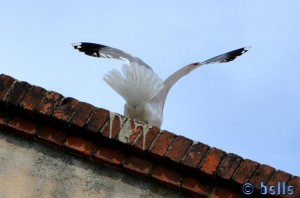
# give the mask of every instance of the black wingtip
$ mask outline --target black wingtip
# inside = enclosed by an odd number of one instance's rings
[[[93,43],[85,42],[80,42],[76,43],[72,43],[72,45],[74,48],[75,49],[80,50],[78,51],[83,52],[87,55],[96,57],[100,57],[99,50],[103,49],[101,48],[105,48],[108,46]]]
[[[201,63],[201,64],[205,64],[220,63],[224,63],[229,62],[234,60],[239,56],[240,56],[248,51],[251,47],[249,46],[247,47],[245,47],[234,50],[220,55],[207,60]]]
[[[237,57],[242,55],[248,51],[251,47],[249,45],[248,47],[244,47],[236,50],[231,51],[227,53],[226,52],[227,58],[223,59],[225,60],[221,62],[228,62],[232,61],[237,58]]]

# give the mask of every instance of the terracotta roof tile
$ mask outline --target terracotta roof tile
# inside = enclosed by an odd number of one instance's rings
[[[158,181],[169,186],[176,187],[180,187],[181,185],[181,176],[180,172],[176,171],[166,167],[158,166],[156,167],[155,167],[151,174],[152,178],[153,178]]]
[[[56,129],[50,126],[41,126],[39,129],[38,136],[41,140],[41,141],[51,145],[58,146],[58,147],[63,146],[67,136],[67,133],[63,131]]]
[[[108,164],[113,166],[120,167],[125,156],[125,153],[121,150],[118,148],[113,148],[103,145],[97,149],[93,157],[94,160],[99,163],[104,164]]]
[[[34,111],[35,111],[37,107],[41,101],[43,97],[46,92],[46,90],[40,87],[36,86],[32,86],[26,94],[23,100],[20,105],[21,105],[21,107],[27,110]]]
[[[225,155],[225,152],[221,150],[215,148],[211,148],[208,152],[206,156],[201,163],[200,168],[201,173],[209,177],[213,177],[214,176],[216,172],[218,167],[222,160]]]
[[[192,144],[183,161],[183,165],[188,168],[197,169],[201,161],[202,160],[209,149],[209,146],[205,144],[198,142]]]
[[[170,162],[174,164],[180,164],[187,152],[193,142],[189,139],[182,136],[178,136],[175,140],[171,147],[169,151],[166,155],[166,159]]]
[[[275,170],[275,169],[267,165],[260,165],[256,170],[254,174],[250,180],[250,184],[251,182],[255,188],[259,189],[260,187],[260,183],[263,182],[264,182],[266,185],[269,180],[271,176]]]
[[[64,121],[68,121],[70,120],[72,115],[75,111],[76,105],[77,107],[78,101],[75,99],[71,98],[67,97],[69,98],[64,98],[60,104],[56,107],[52,115],[55,118]]]
[[[4,101],[15,106],[18,106],[28,90],[32,86],[26,82],[24,82],[16,81],[10,88],[5,96],[3,100]]]
[[[76,154],[78,154],[78,155],[89,159],[95,150],[96,149],[96,145],[92,142],[81,137],[77,136],[72,136],[67,138],[64,144],[67,149]]]
[[[131,172],[137,175],[142,176],[148,176],[151,170],[153,169],[154,165],[149,161],[139,157],[135,156],[128,156],[125,160],[123,164],[124,169]]]
[[[111,139],[115,139],[117,136],[122,126],[126,119],[127,118],[123,116],[118,114],[112,113],[111,112],[109,118],[105,124],[106,124],[101,130],[102,135],[106,137]]]
[[[85,126],[86,123],[88,119],[92,113],[95,109],[95,107],[94,106],[87,103],[81,102],[79,102],[77,106],[77,108],[74,113],[72,117],[70,123],[73,125],[77,125],[75,126],[81,127]]]
[[[64,97],[60,94],[52,91],[48,92],[47,91],[40,103],[37,109],[37,112],[46,116],[51,116],[54,111],[56,107],[60,102],[63,98]]]
[[[32,138],[35,136],[37,128],[37,124],[36,123],[26,119],[19,117],[14,117],[8,121],[6,125],[9,129],[11,131],[13,131],[19,134],[27,137]]]
[[[157,136],[159,132],[159,128],[153,126],[149,128],[148,127],[144,127],[142,132],[140,134],[137,141],[134,145],[134,149],[139,152],[141,152],[148,151],[148,150],[156,137]]]
[[[197,178],[193,177],[185,177],[183,178],[182,189],[183,191],[187,191],[199,197],[203,197],[204,198],[208,196],[211,190],[211,185],[204,180],[203,179],[201,180]]]
[[[233,177],[233,180],[237,183],[242,185],[250,181],[250,179],[259,165],[260,164],[251,160],[245,159],[247,160],[242,161],[238,168]]]
[[[89,119],[87,120],[86,129],[90,131],[95,133],[100,132],[100,130],[109,118],[109,111],[108,111],[104,109],[96,108],[93,112]]]
[[[2,100],[5,96],[7,93],[7,92],[11,86],[15,81],[15,79],[9,76],[7,76],[3,74],[1,74],[0,77],[0,100]]]
[[[242,162],[242,158],[234,154],[230,153],[231,154],[226,155],[222,161],[220,165],[216,174],[219,177],[226,180],[232,179],[231,178],[241,162]]]
[[[167,131],[162,131],[159,135],[157,139],[152,147],[151,152],[152,157],[156,158],[158,160],[162,160],[164,156],[168,150],[169,146],[172,144],[175,139],[176,135]]]

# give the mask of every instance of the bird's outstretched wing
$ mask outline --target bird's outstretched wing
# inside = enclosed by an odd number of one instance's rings
[[[126,52],[119,49],[114,48],[107,46],[99,44],[84,42],[81,42],[77,43],[72,43],[73,47],[81,52],[83,52],[87,55],[102,58],[109,58],[122,60],[126,60],[132,63],[138,63],[139,65],[143,65],[148,68],[152,70],[153,69],[140,59]]]
[[[247,52],[250,48],[251,47],[245,47],[239,49],[222,54],[214,57],[202,62],[190,64],[177,71],[168,77],[164,82],[164,86],[163,88],[157,95],[153,100],[156,100],[161,106],[163,108],[168,93],[174,84],[181,78],[200,66],[207,64],[218,63],[223,63],[233,61],[236,57],[241,55]]]

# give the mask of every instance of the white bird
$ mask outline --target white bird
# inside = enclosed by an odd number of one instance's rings
[[[125,116],[142,121],[153,126],[161,127],[163,119],[163,111],[166,98],[173,85],[181,78],[202,65],[214,63],[222,63],[231,61],[248,51],[250,47],[246,47],[225,53],[202,62],[192,63],[180,69],[171,75],[164,81],[155,74],[150,66],[149,66],[140,59],[122,50],[99,44],[82,42],[78,43],[72,43],[73,47],[81,52],[84,52],[86,55],[103,58],[110,58],[123,60],[127,60],[129,64],[123,64],[123,75],[118,71],[114,69],[104,76],[104,81],[114,89],[119,94],[125,99],[126,103],[124,107],[124,112]]]

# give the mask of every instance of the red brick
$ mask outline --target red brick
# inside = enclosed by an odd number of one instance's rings
[[[2,74],[0,76],[0,101],[2,100],[7,93],[7,92],[15,80],[15,79],[9,76]]]
[[[241,193],[239,191],[228,188],[220,187],[222,186],[217,186],[217,188],[216,186],[212,192],[211,191],[210,198],[239,198],[241,197]]]
[[[165,167],[157,166],[159,167],[155,167],[151,174],[151,177],[160,182],[166,185],[175,187],[179,187],[181,184],[181,175],[180,173],[169,168]]]
[[[122,165],[122,161],[124,157],[124,153],[118,148],[115,149],[107,147],[108,146],[102,146],[98,148],[93,157],[96,162],[104,164],[109,164],[114,166],[118,166],[118,167]]]
[[[149,149],[149,148],[158,134],[160,129],[154,126],[150,126],[152,127],[147,131],[147,129],[143,128],[143,131],[137,141],[134,145],[134,149],[139,152],[142,152]]]
[[[50,116],[52,114],[56,107],[60,102],[63,98],[64,97],[60,94],[52,91],[51,92],[47,92],[44,96],[42,100],[37,109],[37,113],[38,112],[46,116]]]
[[[221,178],[227,180],[231,179],[231,178],[238,167],[242,160],[242,158],[241,157],[231,153],[227,155],[226,155],[222,161],[219,167],[216,175]]]
[[[41,141],[51,145],[58,146],[63,146],[66,138],[67,137],[67,133],[56,129],[52,127],[48,126],[42,126],[39,130],[38,136],[41,140]]]
[[[87,122],[86,127],[87,130],[91,131],[96,133],[100,131],[100,130],[103,126],[105,122],[109,119],[109,111],[105,110],[106,109],[97,108],[92,114]]]
[[[292,195],[287,195],[283,197],[292,198],[297,198],[295,197],[299,198],[300,196],[300,177],[294,176],[293,176],[286,185],[286,187],[291,186],[292,186],[293,190],[293,191]],[[287,190],[286,193],[287,194],[288,194]]]
[[[212,176],[216,173],[217,169],[217,168],[225,155],[225,154],[226,153],[221,150],[215,148],[211,148],[208,152],[207,156],[204,159],[201,163],[200,167],[199,167],[202,174],[206,175],[211,177]]]
[[[73,98],[67,97],[69,98],[66,98],[58,105],[54,111],[52,116],[60,120],[67,121],[71,118],[72,113],[74,112],[76,107],[79,101]]]
[[[12,86],[8,91],[8,92],[3,100],[15,106],[18,106],[28,90],[32,86],[26,82],[22,81],[17,81],[17,82],[12,85]]]
[[[242,161],[238,168],[234,174],[233,179],[233,181],[237,182],[237,183],[242,185],[250,181],[250,179],[254,172],[257,168],[259,165],[259,163],[253,161],[248,159],[247,159],[243,161]]]
[[[129,138],[128,139],[127,144],[129,145],[133,144],[138,135],[142,133],[143,131],[143,125],[138,121],[133,119],[129,119],[125,122],[130,122],[131,133]]]
[[[178,136],[175,140],[175,142],[171,147],[170,151],[167,153],[166,158],[168,161],[173,163],[175,162],[176,164],[180,162],[183,158],[187,152],[192,143],[192,140],[186,138],[182,136]]]
[[[199,164],[205,155],[209,148],[209,146],[205,144],[199,143],[199,142],[195,144],[192,144],[183,161],[183,164],[185,167],[194,169],[198,167]]]
[[[70,123],[79,127],[83,127],[93,111],[94,111],[95,107],[94,106],[87,103],[81,102],[79,102],[77,106],[77,108],[70,122]]]
[[[35,111],[35,110],[42,99],[44,95],[46,92],[46,90],[40,87],[36,86],[32,86],[32,87],[26,94],[23,100],[22,101],[20,106],[26,110]]]
[[[15,117],[13,118],[7,122],[7,127],[9,127],[9,130],[16,132],[22,135],[27,137],[31,137],[32,138],[36,133],[37,126],[36,123],[34,123],[28,120],[24,119],[20,117]]]
[[[102,133],[102,135],[111,139],[115,139],[117,136],[122,126],[126,119],[127,118],[123,116],[118,114],[112,113],[110,113],[110,116],[108,122],[106,122],[106,124],[100,132]]]
[[[68,149],[82,157],[89,158],[94,150],[95,150],[96,146],[91,142],[81,137],[77,137],[73,136],[66,139],[65,145]]]
[[[276,171],[275,171],[268,182],[268,184],[266,185],[270,186],[270,185],[274,186],[278,184],[278,182],[282,182],[280,183],[284,182],[287,183],[288,181],[292,176],[292,175],[283,171],[279,170],[278,170]]]
[[[256,170],[254,174],[250,180],[250,182],[256,189],[260,189],[260,183],[263,182],[266,184],[275,170],[274,168],[267,165],[260,165]]]
[[[198,197],[204,198],[208,197],[209,191],[210,193],[210,184],[209,184],[206,182],[199,179],[197,179],[193,177],[187,177],[183,179],[182,188],[182,190],[190,193]]]
[[[161,160],[164,156],[168,150],[169,146],[171,145],[174,140],[176,136],[176,135],[167,131],[164,131],[160,133],[151,150],[151,155],[155,158],[159,160]]]
[[[153,165],[150,161],[134,156],[128,156],[123,164],[124,169],[129,171],[135,174],[142,176],[148,176],[150,171],[153,167]]]

